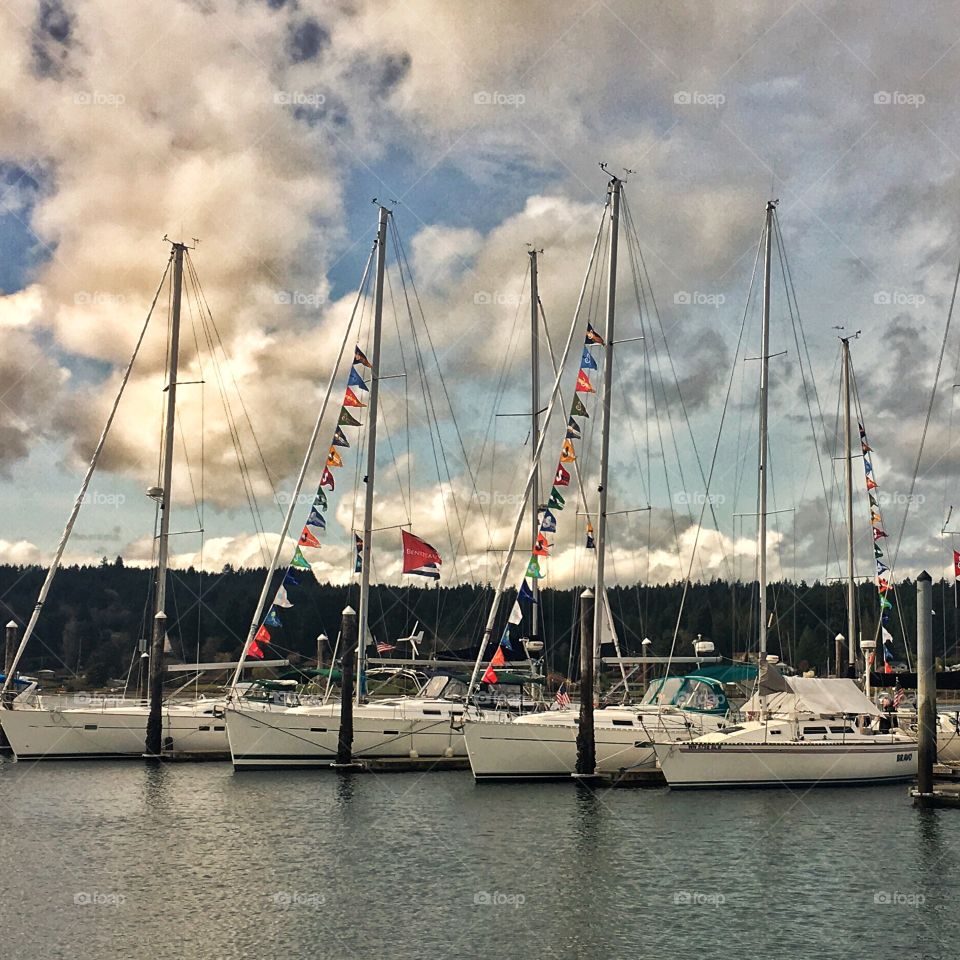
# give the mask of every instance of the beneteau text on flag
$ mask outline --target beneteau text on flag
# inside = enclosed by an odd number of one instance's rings
[[[441,557],[434,547],[405,530],[401,530],[403,550],[403,573],[428,577],[434,579],[439,579],[440,573],[438,568],[442,561]]]

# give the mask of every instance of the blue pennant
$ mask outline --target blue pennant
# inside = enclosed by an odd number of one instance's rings
[[[269,627],[282,627],[282,624],[275,610],[271,608],[264,621],[264,624]]]
[[[289,568],[284,577],[283,582],[283,586],[299,586],[299,581],[294,575]]]
[[[368,390],[368,386],[354,368],[351,368],[348,383],[348,387],[357,387],[363,390]]]
[[[586,347],[584,347],[581,362],[581,369],[597,369],[597,363]]]
[[[528,582],[524,579],[520,587],[518,594],[518,599],[528,602],[535,602],[533,594]]]
[[[321,529],[326,529],[325,519],[316,507],[312,507],[308,518],[306,522],[309,525],[317,527]]]
[[[545,533],[550,532],[556,532],[557,527],[557,523],[555,515],[545,508],[543,514],[540,526],[540,531]]]

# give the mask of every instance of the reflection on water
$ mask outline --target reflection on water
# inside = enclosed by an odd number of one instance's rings
[[[476,786],[468,774],[365,774],[316,771],[234,774],[228,764],[130,764],[0,764],[0,916],[5,958],[122,958],[309,957],[313,958],[578,957],[863,957],[896,955],[955,958],[960,929],[956,865],[960,819],[954,811],[914,811],[904,788],[672,794],[667,790],[595,790],[576,784]]]

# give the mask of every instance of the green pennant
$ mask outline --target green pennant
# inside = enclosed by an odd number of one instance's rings
[[[323,511],[327,509],[328,504],[325,492],[322,488],[318,488],[315,499],[314,504],[319,510]]]
[[[575,395],[572,403],[571,416],[575,417],[578,416],[589,418],[589,415],[582,401],[579,396]]]
[[[875,558],[883,558],[883,552],[879,545],[875,542],[874,547]]]
[[[531,556],[525,576],[534,579],[541,579],[545,576],[541,571],[539,565],[539,560],[537,556]]]
[[[547,505],[548,509],[563,510],[565,503],[564,499],[554,486],[551,491],[550,499]]]
[[[341,409],[337,425],[360,426],[361,422],[351,415],[345,407]]]
[[[301,569],[310,570],[311,566],[302,553],[298,545],[295,551],[293,559],[291,563],[291,567]]]

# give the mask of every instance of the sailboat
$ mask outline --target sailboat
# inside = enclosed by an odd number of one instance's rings
[[[357,675],[360,679],[352,712],[352,756],[359,762],[403,762],[406,766],[466,766],[466,753],[460,723],[468,707],[464,678],[440,672],[428,680],[417,695],[368,700],[363,694],[370,629],[370,582],[375,531],[373,513],[376,478],[376,447],[380,383],[381,340],[388,226],[392,212],[380,204],[371,258],[375,258],[372,331],[372,347],[369,358],[357,346],[345,396],[350,406],[357,406],[350,384],[364,392],[367,424],[363,528],[355,537],[357,550],[355,571],[359,573]],[[226,719],[231,756],[235,769],[278,767],[327,767],[337,762],[341,720],[341,703],[332,699],[264,710],[252,707],[244,696],[234,695],[227,706]],[[313,546],[311,524],[326,525],[322,515],[327,503],[324,485],[333,490],[332,470],[338,465],[339,457],[328,459],[304,532],[279,590],[284,591],[290,577],[310,568],[306,554]],[[281,622],[276,600],[263,619],[279,559],[279,551],[268,573],[241,662],[263,654],[263,645],[271,642],[270,624]],[[432,546],[404,530],[405,572],[439,579],[440,556]],[[285,533],[305,475],[326,405],[325,399],[303,464],[284,529]],[[344,406],[337,428],[361,425],[354,418],[344,419]],[[530,676],[515,674],[512,685],[522,690]],[[336,454],[336,446],[330,446],[330,458]],[[361,371],[370,381],[362,381]]]
[[[657,770],[653,741],[696,736],[719,728],[725,721],[728,705],[722,685],[709,678],[692,676],[672,685],[668,696],[661,685],[654,685],[640,704],[608,706],[593,711],[597,772],[612,774]],[[566,779],[576,772],[579,708],[564,702],[557,709],[518,716],[467,717],[464,724],[466,745],[474,778],[479,779]],[[607,536],[608,467],[610,458],[611,406],[618,249],[623,181],[614,176],[609,182],[601,232],[607,227],[608,242],[606,322],[603,336],[590,325],[586,330],[577,390],[588,371],[597,367],[590,350],[600,345],[604,351],[599,495],[596,532],[588,526],[588,540],[596,554],[595,595],[601,599],[596,605],[593,632],[594,657],[598,657],[604,628],[614,631],[604,579]],[[543,528],[534,497],[534,544],[539,543]],[[531,614],[536,618],[536,576],[529,591]],[[569,423],[576,425],[576,414],[583,404],[578,391]],[[573,442],[568,429],[561,462]],[[536,331],[537,303],[533,301],[533,324]],[[583,690],[580,696],[593,696],[593,691]],[[538,397],[534,394],[534,411],[539,407]]]
[[[917,742],[899,730],[884,734],[855,724],[855,718],[877,718],[880,712],[851,679],[783,677],[767,654],[767,521],[771,258],[777,201],[769,201],[766,208],[764,244],[764,278],[762,319],[758,463],[759,503],[757,558],[759,589],[759,616],[758,685],[753,697],[742,709],[747,721],[690,741],[656,744],[656,751],[661,770],[671,788],[825,785],[906,781],[914,777],[917,766]],[[849,342],[844,340],[844,371],[849,604],[850,660],[854,660],[853,549]]]
[[[139,758],[146,755],[211,759],[226,758],[228,749],[222,699],[202,697],[191,700],[163,700],[164,648],[167,641],[166,618],[172,475],[184,261],[188,246],[171,241],[171,253],[157,296],[163,287],[172,264],[173,271],[163,434],[159,484],[146,492],[158,505],[160,522],[157,549],[153,628],[149,659],[149,696],[144,699],[106,698],[82,705],[64,705],[59,698],[46,698],[33,683],[20,693],[14,690],[17,668],[32,636],[56,574],[151,319],[153,307],[147,317],[98,442],[10,670],[3,684],[0,723],[18,760]],[[211,669],[222,670],[229,664],[210,664]]]

